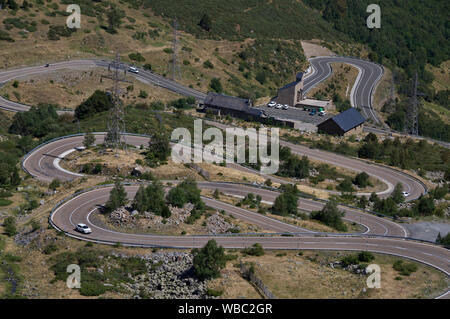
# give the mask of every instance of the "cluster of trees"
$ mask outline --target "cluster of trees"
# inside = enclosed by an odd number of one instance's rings
[[[166,204],[164,190],[162,185],[159,181],[155,180],[146,187],[140,186],[136,194],[132,204],[133,209],[134,209],[141,213],[147,211],[155,213],[155,214],[166,218],[170,217],[171,213],[169,209]]]
[[[405,201],[404,195],[402,193],[403,189],[400,183],[395,186],[395,187],[393,192],[390,197],[381,199],[373,192],[368,200],[373,203],[373,210],[390,216],[397,217],[431,216],[430,215],[444,216],[443,210],[435,205],[434,200],[443,198],[448,194],[449,190],[447,186],[438,187],[430,191],[427,195],[423,195],[413,202],[411,209],[405,208],[399,209],[399,205]],[[368,202],[365,200],[359,199],[360,203],[358,206],[364,209]]]
[[[97,113],[100,113],[108,110],[113,107],[113,102],[110,94],[106,92],[100,90],[96,90],[89,98],[76,107],[75,112],[76,118],[80,120],[85,119]]]
[[[193,97],[189,97],[185,98],[182,98],[168,102],[168,106],[173,107],[177,109],[188,109],[196,107],[196,99]]]
[[[444,141],[450,141],[450,125],[444,122],[437,113],[430,109],[425,110],[425,109],[419,106],[418,123],[418,131],[420,136],[425,136]],[[393,129],[402,132],[406,127],[406,122],[405,122],[409,101],[407,97],[402,101],[391,102],[381,109],[386,113],[389,113],[386,123]],[[434,102],[445,107],[449,108],[448,103],[448,90],[446,91],[441,91],[436,95],[437,97]],[[425,91],[425,88],[420,89]]]
[[[297,215],[297,209],[299,196],[299,192],[297,186],[298,185],[285,184],[281,186],[282,193],[276,198],[274,203],[272,207],[272,213],[278,215],[284,216],[291,215]]]
[[[335,29],[348,35],[355,40],[368,45],[373,52],[371,56],[372,60],[381,63],[386,59],[395,65],[403,69],[411,76],[415,73],[416,67],[422,73],[427,62],[437,66],[449,58],[449,47],[445,29],[447,7],[444,1],[432,0],[425,2],[418,0],[412,0],[401,3],[395,0],[383,1],[382,10],[382,27],[378,29],[368,29],[365,22],[368,16],[366,9],[371,2],[370,0],[305,0],[306,4],[321,11],[324,19],[331,23]],[[417,25],[417,21],[421,21],[421,26]]]
[[[307,157],[303,156],[301,159],[297,156],[291,153],[291,149],[287,147],[281,147],[279,154],[280,160],[280,166],[277,175],[284,176],[293,177],[301,179],[305,178],[309,176],[310,168],[310,163]]]
[[[50,25],[49,28],[47,35],[48,39],[51,40],[55,41],[60,40],[60,37],[70,37],[73,33],[77,31],[77,28],[68,28],[67,26],[59,25]]]
[[[13,134],[22,135],[30,135],[34,137],[41,138],[48,134],[48,132],[54,131],[59,129],[58,116],[56,112],[56,106],[49,104],[40,104],[36,107],[32,107],[29,111],[25,112],[18,112],[14,115],[13,120],[9,128],[9,133]]]
[[[224,251],[223,247],[217,245],[217,242],[214,240],[209,240],[203,248],[199,249],[193,249],[192,253],[194,257],[193,260],[193,266],[195,274],[199,279],[203,280],[216,278],[220,276],[220,270],[225,267],[228,258]]]
[[[350,265],[354,265],[362,263],[367,263],[372,261],[376,258],[375,257],[372,253],[365,251],[363,251],[357,254],[353,254],[347,255],[341,258],[341,263],[343,267],[346,267]]]
[[[196,209],[203,209],[205,207],[200,195],[201,192],[197,185],[196,181],[194,179],[188,178],[169,191],[166,198],[167,202],[172,205],[178,207],[183,207],[187,203],[193,203]]]
[[[148,149],[145,156],[146,161],[147,165],[151,167],[155,167],[163,164],[167,162],[167,158],[170,156],[171,152],[170,144],[169,142],[169,138],[164,131],[157,131],[152,137],[149,142]]]
[[[339,210],[337,206],[336,202],[331,200],[324,206],[322,210],[316,211],[311,212],[310,218],[319,221],[328,226],[334,228],[339,231],[346,232],[347,230],[347,225],[343,222],[342,218],[345,214],[345,212]]]
[[[187,203],[193,203],[194,209],[191,213],[191,222],[199,218],[205,209],[205,205],[201,199],[200,192],[194,179],[188,179],[182,182],[170,190],[166,197],[161,181],[154,179],[147,186],[141,185],[136,193],[131,205],[132,208],[140,213],[146,212],[152,212],[167,219],[171,214],[168,204],[178,207],[182,207]],[[117,180],[110,193],[109,199],[105,205],[104,210],[106,213],[110,213],[118,208],[126,205],[128,201],[126,192],[122,184]]]
[[[379,160],[389,165],[399,167],[403,169],[420,169],[432,171],[440,170],[445,171],[450,164],[450,150],[443,148],[436,144],[430,144],[424,140],[416,141],[409,139],[402,143],[399,138],[392,139],[386,139],[380,143],[376,135],[370,132],[365,138],[361,146],[358,151],[358,157]]]
[[[263,198],[259,195],[256,195],[256,197],[253,193],[249,193],[236,205],[238,206],[242,206],[244,205],[249,207],[250,208],[255,208],[260,206],[262,199]]]

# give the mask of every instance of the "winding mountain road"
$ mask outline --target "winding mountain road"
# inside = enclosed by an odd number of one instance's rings
[[[364,117],[371,120],[375,124],[381,124],[372,105],[373,93],[384,72],[383,67],[378,64],[368,61],[347,57],[332,56],[328,57],[317,57],[309,59],[312,71],[304,80],[304,91],[306,93],[319,83],[327,79],[333,72],[331,65],[331,63],[343,63],[351,65],[357,68],[359,73],[350,93],[350,99],[352,107],[356,107],[360,108]]]
[[[404,227],[389,220],[341,206],[346,213],[345,218],[362,225],[365,230],[357,234],[320,234],[256,213],[205,197],[203,199],[208,206],[225,211],[241,219],[277,233],[291,233],[290,237],[273,234],[235,235],[170,236],[124,233],[111,230],[95,222],[93,215],[107,201],[111,186],[104,186],[80,193],[56,206],[50,217],[51,224],[56,228],[75,238],[109,244],[120,243],[131,246],[184,248],[201,247],[210,239],[214,239],[225,248],[243,248],[259,242],[265,249],[309,249],[370,251],[409,258],[432,266],[450,276],[450,251],[439,246],[407,239],[408,233]],[[327,152],[309,149],[303,146],[282,142],[282,145],[290,147],[292,152],[335,165],[357,171],[364,171],[386,183],[389,191],[381,195],[388,196],[394,185],[400,182],[411,194],[411,200],[426,192],[424,185],[411,176],[390,168]],[[59,166],[62,157],[73,151],[75,147],[82,145],[83,136],[73,136],[56,140],[40,146],[25,156],[22,165],[27,172],[39,180],[48,182],[55,178],[68,181],[80,175],[66,170]],[[61,69],[76,69],[107,66],[108,62],[100,60],[80,60],[54,63],[48,67],[38,66],[0,72],[0,83],[16,78]],[[374,88],[370,83],[376,83],[377,69],[365,69],[365,65],[359,65],[362,70],[352,95],[352,101],[357,106],[363,106],[366,102],[368,109],[364,116],[372,117],[370,97]],[[218,189],[222,192],[234,196],[244,196],[250,192],[260,195],[265,202],[273,202],[278,193],[272,190],[258,188],[248,185],[212,182],[199,182],[199,187],[209,189]],[[147,71],[141,71],[136,77],[143,82],[164,87],[178,93],[203,99],[205,95]],[[318,60],[313,63],[315,70],[306,84],[311,87],[330,75],[327,60]],[[0,98],[0,107],[13,111],[26,111],[30,106],[16,103]],[[300,208],[309,211],[321,209],[323,203],[306,199],[300,199],[298,204]],[[148,144],[148,138],[143,136],[129,135],[126,143],[138,146]],[[86,223],[93,229],[93,233],[89,235],[78,234],[74,229],[77,223]],[[128,196],[132,198],[137,190],[138,185],[127,185]],[[103,134],[95,134],[96,143],[103,141]],[[438,298],[450,298],[450,290],[448,290]],[[214,123],[217,127],[223,124]]]

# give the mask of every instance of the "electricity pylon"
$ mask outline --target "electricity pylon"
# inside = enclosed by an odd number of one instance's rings
[[[116,53],[115,60],[108,65],[108,71],[113,73],[112,74],[106,75],[102,75],[100,79],[107,78],[113,80],[113,85],[110,91],[113,107],[111,110],[107,127],[108,131],[104,141],[105,146],[114,148],[115,156],[118,156],[118,149],[120,148],[126,150],[126,139],[123,133],[126,132],[125,127],[125,111],[121,100],[120,99],[120,93],[119,82],[126,82],[130,83],[132,82],[125,79],[126,73],[126,66],[120,63],[120,57],[118,53]],[[122,75],[120,69],[124,71]]]
[[[169,61],[168,67],[168,71],[172,73],[172,80],[180,79],[181,77],[181,73],[178,61],[178,35],[177,30],[178,24],[176,19],[174,19],[173,24],[173,37],[172,48],[173,52],[172,55],[172,59],[173,60]]]

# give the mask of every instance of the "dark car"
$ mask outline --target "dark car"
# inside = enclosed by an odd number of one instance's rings
[[[313,115],[312,116],[316,114],[316,110],[314,109],[313,108],[309,114],[309,115]]]

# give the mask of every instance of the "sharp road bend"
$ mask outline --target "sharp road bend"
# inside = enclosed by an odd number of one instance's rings
[[[379,81],[383,75],[384,71],[383,67],[378,64],[368,61],[347,57],[329,56],[331,57],[318,57],[309,59],[312,71],[304,81],[304,91],[306,93],[315,86],[329,77],[333,71],[330,63],[343,63],[351,65],[357,68],[359,73],[350,93],[350,100],[352,107],[356,107],[360,108],[363,115],[366,119],[370,119],[375,124],[381,124],[372,105],[373,93]]]
[[[345,219],[361,225],[362,231],[358,233],[341,234],[329,233],[319,233],[306,229],[207,197],[202,198],[207,205],[217,210],[222,210],[242,220],[273,232],[272,234],[228,235],[167,236],[144,234],[130,234],[111,230],[96,222],[93,216],[108,200],[111,186],[103,186],[85,191],[65,200],[54,209],[50,217],[51,224],[56,228],[74,238],[108,244],[121,243],[128,246],[190,248],[203,246],[209,239],[213,239],[226,248],[242,248],[259,242],[265,249],[311,249],[334,250],[365,250],[409,258],[435,267],[450,276],[450,251],[439,246],[410,239],[408,231],[401,225],[390,220],[347,207],[340,207],[345,213]],[[83,144],[83,135],[78,135],[56,139],[38,147],[26,155],[22,163],[24,170],[38,180],[49,181],[55,178],[66,180],[77,178],[80,174],[68,171],[59,165],[59,160]],[[329,160],[331,155],[338,157],[331,159],[335,164],[344,159],[342,166],[367,171],[392,184],[399,182],[410,186],[409,190],[417,196],[424,191],[423,185],[407,175],[391,169],[332,154],[317,151],[318,155],[312,152],[309,156],[316,156],[320,159]],[[272,203],[279,194],[274,190],[256,187],[249,184],[218,182],[198,182],[199,188],[219,191],[230,196],[242,197],[249,193],[259,194],[265,203]],[[300,209],[308,211],[320,210],[325,203],[309,199],[300,198],[298,204]],[[148,137],[130,134],[126,136],[127,144],[138,146],[148,144]],[[90,235],[79,234],[74,230],[77,223],[86,223],[93,231]],[[125,185],[129,198],[133,198],[139,185]],[[95,133],[96,144],[104,140],[104,133]],[[314,150],[295,148],[299,145],[286,145],[293,147],[293,151],[301,153]],[[440,296],[440,298],[450,298],[450,290]],[[279,235],[290,233],[289,237]]]
[[[361,225],[361,232],[349,234],[318,233],[206,197],[202,197],[207,205],[269,230],[274,233],[257,234],[174,236],[123,233],[111,230],[95,222],[94,214],[107,201],[111,187],[107,185],[83,191],[74,195],[57,205],[52,212],[49,219],[52,226],[77,239],[108,244],[121,243],[126,246],[187,248],[202,247],[210,239],[214,239],[225,248],[243,248],[259,242],[265,249],[305,249],[370,251],[403,257],[418,261],[436,268],[450,276],[450,251],[440,246],[411,239],[407,230],[401,225],[390,220],[347,207],[339,207],[346,212],[345,219]],[[414,199],[427,192],[426,187],[412,176],[390,168],[339,155],[281,141],[281,145],[290,147],[293,153],[356,171],[364,171],[385,183],[388,188],[379,194],[386,197],[391,193],[395,184],[401,183],[411,195],[408,199]],[[78,146],[82,146],[83,135],[58,138],[37,147],[24,157],[22,164],[23,169],[38,180],[48,182],[56,178],[63,180],[71,180],[82,175],[66,170],[60,166],[60,161]],[[330,62],[343,62],[355,65],[361,71],[352,91],[352,104],[366,110],[364,114],[368,118],[377,119],[371,107],[371,99],[374,88],[382,73],[382,68],[373,63],[349,58],[329,57],[311,58],[313,71],[305,80],[305,87],[310,88],[328,77],[331,71]],[[0,84],[16,78],[63,69],[80,69],[96,67],[107,67],[109,61],[88,59],[53,63],[49,67],[37,66],[9,70],[0,72]],[[231,196],[242,197],[249,193],[261,196],[264,202],[271,204],[279,193],[275,190],[257,187],[247,184],[216,182],[197,182],[201,189],[218,190]],[[160,86],[187,96],[193,96],[200,100],[204,99],[205,94],[189,88],[163,77],[141,69],[139,74],[131,74],[144,83]],[[0,97],[0,108],[15,112],[28,110],[30,106],[12,102]],[[299,208],[308,211],[319,210],[325,203],[309,199],[301,198],[298,203]],[[126,138],[128,144],[138,146],[148,144],[148,137],[130,134]],[[84,223],[90,226],[93,232],[87,236],[74,231],[76,223]],[[124,187],[131,199],[137,190],[138,185],[128,184]],[[102,143],[105,133],[95,133],[96,143]],[[437,298],[450,298],[449,289]],[[207,123],[223,128],[227,126],[214,122]],[[280,236],[289,232],[290,236]]]

